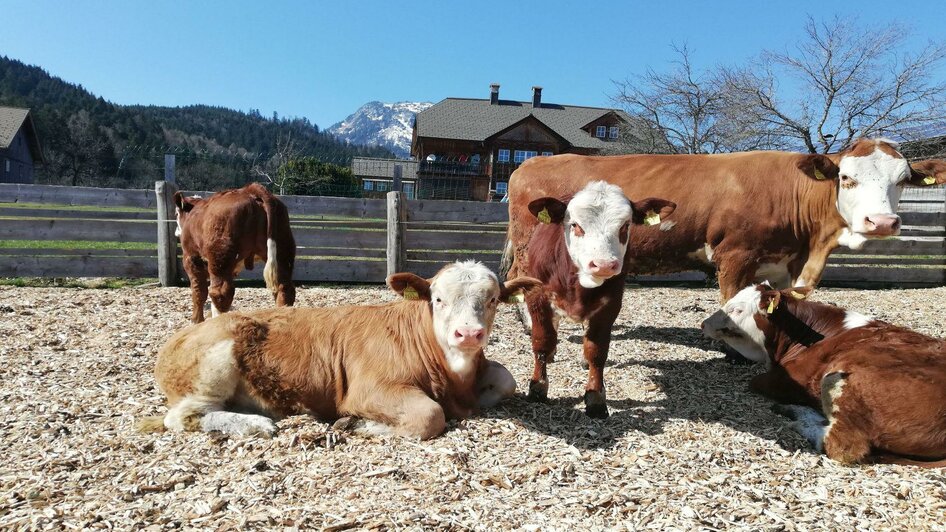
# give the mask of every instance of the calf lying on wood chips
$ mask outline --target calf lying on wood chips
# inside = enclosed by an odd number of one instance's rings
[[[709,336],[727,343],[752,360],[767,357],[771,370],[752,379],[750,389],[787,406],[779,410],[797,420],[793,426],[819,450],[823,450],[830,458],[846,463],[874,461],[940,467],[946,464],[946,342],[833,306],[807,301],[808,288],[777,291],[765,284],[743,289],[719,311],[704,321],[703,330]]]
[[[178,332],[159,350],[155,373],[159,387],[168,396],[169,410],[165,416],[145,419],[138,427],[143,430],[188,430],[219,431],[233,435],[271,434],[275,431],[274,418],[305,411],[327,421],[350,415],[363,419],[359,431],[374,434],[390,433],[426,439],[443,433],[446,418],[464,418],[513,394],[516,380],[501,364],[485,360],[484,353],[499,302],[540,284],[534,279],[520,278],[501,286],[496,276],[481,264],[471,261],[446,265],[430,281],[406,272],[389,276],[388,285],[407,300],[380,305],[325,308],[279,308],[247,313],[229,313]]]
[[[613,325],[621,309],[628,267],[628,243],[633,224],[655,223],[674,212],[675,203],[652,197],[632,203],[619,187],[600,181],[590,183],[571,198],[546,197],[533,200],[525,213],[510,204],[510,217],[533,216],[541,222],[533,231],[526,248],[529,260],[527,274],[539,279],[544,283],[544,289],[530,292],[526,297],[528,316],[526,321],[531,328],[535,364],[529,390],[529,399],[546,400],[548,385],[546,365],[554,356],[557,346],[557,332],[559,320],[563,316],[585,325],[584,356],[590,368],[584,398],[586,415],[598,418],[608,417],[603,380],[603,371],[607,358]]]

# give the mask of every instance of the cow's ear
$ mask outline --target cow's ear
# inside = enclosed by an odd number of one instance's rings
[[[174,203],[177,209],[178,209],[182,212],[189,212],[193,208],[194,204],[191,198],[185,197],[181,191],[176,191],[173,197]]]
[[[653,225],[660,223],[661,220],[667,217],[674,212],[676,205],[674,202],[658,198],[646,198],[646,199],[634,202],[631,202],[633,211],[632,218],[633,223],[638,225],[642,224]]]
[[[907,183],[914,186],[931,186],[946,183],[946,161],[933,159],[918,161],[910,163],[911,175]]]
[[[501,285],[500,297],[500,301],[507,303],[516,303],[524,300],[523,293],[542,286],[541,281],[530,277],[518,277]]]
[[[564,218],[567,207],[567,204],[556,198],[546,197],[531,201],[528,206],[529,210],[540,222],[548,224],[560,224]]]
[[[769,289],[761,292],[759,307],[759,310],[767,314],[772,314],[779,305],[781,298],[781,291]]]
[[[839,168],[829,157],[819,154],[808,154],[802,156],[798,164],[798,168],[810,178],[818,180],[831,180],[839,178]]]
[[[408,300],[421,300],[430,301],[431,297],[430,284],[428,280],[416,275],[412,273],[395,273],[387,278],[386,283],[392,290]]]

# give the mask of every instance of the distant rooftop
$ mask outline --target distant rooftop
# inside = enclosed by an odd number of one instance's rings
[[[39,143],[31,117],[29,109],[0,106],[0,149],[8,149],[16,136],[19,130],[24,127],[27,129],[26,134],[30,150],[34,160],[38,162],[43,162],[42,155]]]

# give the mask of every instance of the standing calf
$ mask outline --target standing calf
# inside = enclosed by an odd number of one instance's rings
[[[528,211],[542,223],[534,230],[527,246],[529,270],[525,272],[543,282],[545,290],[533,290],[526,296],[535,362],[533,377],[530,382],[529,397],[534,400],[547,400],[548,384],[546,366],[556,349],[559,314],[585,325],[584,355],[590,369],[584,398],[586,413],[592,417],[604,418],[608,416],[603,379],[603,369],[607,359],[612,325],[621,309],[629,256],[627,252],[631,225],[649,223],[671,214],[676,205],[666,200],[651,198],[636,202],[629,201],[619,187],[599,181],[588,184],[569,201],[550,197],[533,200],[528,206]],[[510,205],[510,217],[520,213]]]
[[[515,391],[515,380],[502,365],[485,360],[483,349],[487,344],[498,304],[521,290],[540,285],[535,279],[519,278],[502,286],[486,267],[473,261],[447,265],[429,281],[407,272],[389,276],[388,285],[407,300],[382,305],[323,308],[272,309],[250,313],[232,313],[179,331],[159,351],[155,372],[158,385],[168,398],[169,412],[161,418],[148,418],[140,427],[145,430],[215,430],[234,435],[271,434],[276,430],[272,418],[306,411],[326,421],[353,415],[366,421],[361,430],[427,439],[443,433],[446,418],[466,418],[479,408],[491,406]]]
[[[292,276],[296,248],[289,224],[288,212],[285,205],[260,184],[252,183],[240,189],[220,191],[209,198],[185,197],[179,192],[174,195],[177,220],[177,235],[180,239],[183,252],[183,264],[190,280],[193,306],[192,322],[197,323],[204,321],[203,307],[209,292],[213,317],[230,310],[234,294],[234,279],[242,268],[252,269],[255,260],[265,261],[263,274],[266,285],[272,292],[278,306],[290,306],[294,303],[295,293]]]
[[[870,460],[938,467],[946,464],[946,342],[836,307],[805,300],[810,288],[777,291],[764,284],[743,289],[719,311],[704,321],[703,330],[708,336],[726,342],[748,358],[757,359],[764,357],[770,362],[770,371],[754,378],[750,385],[752,390],[787,406],[782,410],[796,419],[795,428],[832,459],[845,463],[858,463]]]

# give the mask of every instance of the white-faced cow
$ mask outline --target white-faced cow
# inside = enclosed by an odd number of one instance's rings
[[[296,248],[289,224],[288,211],[283,203],[260,184],[253,183],[239,189],[221,191],[206,199],[184,196],[179,192],[174,195],[177,219],[177,235],[180,239],[183,255],[183,264],[190,280],[193,306],[192,322],[198,323],[204,320],[203,307],[209,292],[213,317],[230,310],[234,294],[234,279],[242,268],[252,269],[255,260],[265,261],[263,275],[266,285],[272,292],[277,305],[290,306],[294,303],[295,293],[292,277]]]
[[[792,425],[819,450],[823,450],[830,458],[846,463],[875,461],[937,467],[946,465],[946,341],[930,337],[844,309],[805,300],[811,289],[801,287],[777,291],[766,285],[746,287],[703,323],[704,334],[725,342],[750,359],[765,357],[770,365],[769,371],[754,378],[750,389],[784,405],[781,411],[798,420]]]
[[[826,155],[779,152],[753,152],[711,155],[654,155],[598,156],[561,155],[529,159],[514,172],[509,181],[510,221],[504,263],[511,278],[530,270],[527,248],[534,228],[540,223],[526,212],[531,202],[542,197],[569,197],[591,181],[604,180],[621,187],[628,198],[661,197],[680,205],[672,220],[631,233],[630,273],[649,274],[703,269],[711,275],[716,269],[723,302],[750,283],[769,279],[777,287],[816,285],[820,279],[830,252],[840,245],[858,249],[868,238],[898,235],[901,222],[895,211],[903,186],[924,186],[946,182],[946,161],[907,162],[891,141],[860,139],[839,153]]]
[[[529,385],[529,397],[534,400],[546,400],[548,387],[546,365],[554,355],[557,343],[557,327],[559,314],[586,325],[584,340],[584,356],[589,366],[589,374],[584,397],[586,412],[590,417],[608,417],[603,380],[603,369],[607,359],[612,326],[621,308],[629,256],[628,245],[630,236],[639,229],[631,227],[671,214],[676,206],[672,202],[653,198],[632,202],[627,199],[619,187],[601,181],[590,183],[571,198],[542,197],[530,201],[527,215],[510,206],[510,224],[515,216],[528,216],[540,221],[523,251],[528,255],[529,270],[519,272],[543,281],[544,289],[532,291],[525,297],[532,329],[532,343],[535,359],[534,373]]]
[[[309,413],[327,421],[350,415],[361,419],[360,431],[375,434],[390,433],[424,439],[442,434],[446,419],[468,417],[478,409],[490,406],[515,392],[515,380],[502,365],[485,360],[484,352],[499,303],[524,290],[539,286],[539,281],[523,277],[502,285],[486,267],[473,261],[448,265],[429,281],[407,272],[389,276],[388,285],[407,300],[380,305],[325,308],[279,308],[249,313],[231,313],[178,331],[159,351],[155,372],[159,388],[168,396],[169,410],[165,416],[143,420],[141,430],[188,430],[221,431],[232,435],[273,434],[273,419],[295,413]]]

